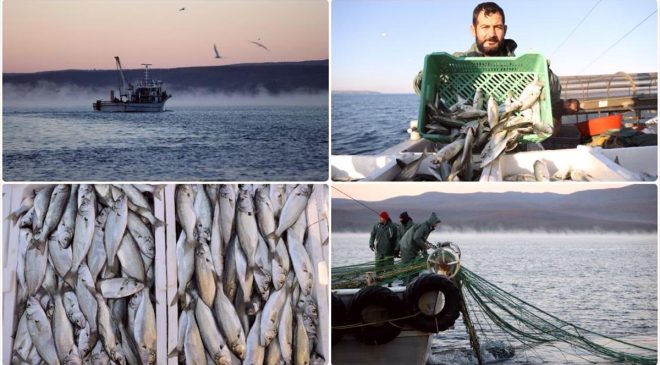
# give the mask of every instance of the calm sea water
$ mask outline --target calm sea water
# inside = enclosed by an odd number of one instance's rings
[[[345,94],[340,93],[332,95],[332,155],[351,154],[376,154],[409,138],[406,130],[410,127],[410,121],[418,119],[419,97],[414,94]]]
[[[642,234],[541,234],[519,233],[474,234],[433,232],[428,240],[432,242],[449,240],[459,245],[462,251],[462,265],[508,292],[564,320],[596,332],[656,349],[657,337],[657,236]],[[592,356],[577,357],[568,345],[555,343],[525,349],[516,346],[514,357],[499,363],[510,364],[542,364],[567,363],[571,364],[608,363],[608,361]],[[470,348],[465,328],[459,318],[454,328],[433,337],[431,347],[432,364],[469,364],[476,363],[470,355]],[[373,254],[368,248],[368,234],[332,234],[332,266],[360,263],[373,260]]]
[[[258,106],[250,105],[207,107],[175,107],[161,113],[102,113],[91,111],[91,104],[85,108],[54,108],[31,110],[5,107],[3,111],[3,175],[5,180],[16,181],[63,180],[67,181],[114,180],[134,180],[167,181],[171,180],[264,181],[325,181],[328,175],[328,106]]]

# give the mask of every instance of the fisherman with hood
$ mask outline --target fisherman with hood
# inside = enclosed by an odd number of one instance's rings
[[[399,219],[400,217],[400,224],[397,225],[398,229],[398,232],[397,247],[399,242],[404,235],[414,224],[414,222],[411,217],[409,217],[408,213],[405,211],[400,214]],[[399,255],[399,251],[395,251],[395,256]]]
[[[379,221],[373,228],[370,237],[369,246],[371,250],[375,252],[376,270],[381,270],[385,267],[393,265],[394,261],[394,249],[397,244],[398,234],[398,227],[391,221],[388,212],[384,211],[379,214]]]
[[[430,217],[423,223],[415,224],[405,233],[399,242],[399,247],[401,254],[401,263],[404,264],[412,261],[418,258],[420,250],[424,257],[428,256],[426,249],[430,248],[430,244],[427,240],[429,235],[441,221],[438,218],[435,213],[432,213]]]
[[[470,28],[472,34],[476,40],[466,52],[457,52],[453,54],[456,57],[511,57],[515,56],[515,51],[517,47],[517,43],[511,39],[505,39],[507,28],[505,21],[505,15],[503,10],[500,6],[493,2],[485,2],[477,5],[473,11],[472,24]],[[557,76],[548,68],[548,76],[550,84],[550,92],[552,105],[557,106],[554,113],[561,112],[560,115],[553,115],[557,118],[561,118],[562,115],[576,112],[569,107],[563,108],[564,102],[560,99],[561,91],[561,85]],[[416,93],[420,95],[423,71],[420,71],[414,81],[414,88]]]

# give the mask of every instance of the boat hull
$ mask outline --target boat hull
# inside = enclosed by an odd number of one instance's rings
[[[109,112],[163,112],[165,102],[151,103],[140,103],[120,102],[102,101],[98,101],[92,104],[95,111]]]

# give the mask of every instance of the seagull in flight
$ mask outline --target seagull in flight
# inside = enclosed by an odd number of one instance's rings
[[[259,47],[260,47],[266,50],[267,51],[269,51],[269,49],[263,44],[259,42],[257,42],[261,39],[259,37],[257,41],[249,41],[252,43]]]
[[[178,10],[180,11],[184,11],[185,9],[185,7],[183,7]]]
[[[222,58],[218,51],[217,47],[214,43],[214,46],[215,58],[218,59]]]

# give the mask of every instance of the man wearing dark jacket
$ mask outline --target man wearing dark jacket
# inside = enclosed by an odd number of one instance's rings
[[[411,217],[409,217],[408,213],[404,211],[400,214],[399,219],[400,217],[400,224],[397,225],[398,229],[398,233],[397,246],[399,242],[404,235],[414,224],[414,222]],[[397,252],[395,252],[395,256],[397,256]]]
[[[422,223],[413,225],[404,235],[399,242],[399,246],[401,254],[401,263],[404,264],[410,262],[419,257],[420,250],[423,256],[427,256],[426,249],[429,247],[427,241],[428,237],[440,221],[434,212],[428,219]]]
[[[375,252],[376,270],[380,270],[389,265],[393,265],[394,259],[394,249],[397,244],[398,234],[398,228],[391,220],[387,212],[384,211],[379,214],[379,222],[373,228],[370,237],[369,246],[371,250]]]

